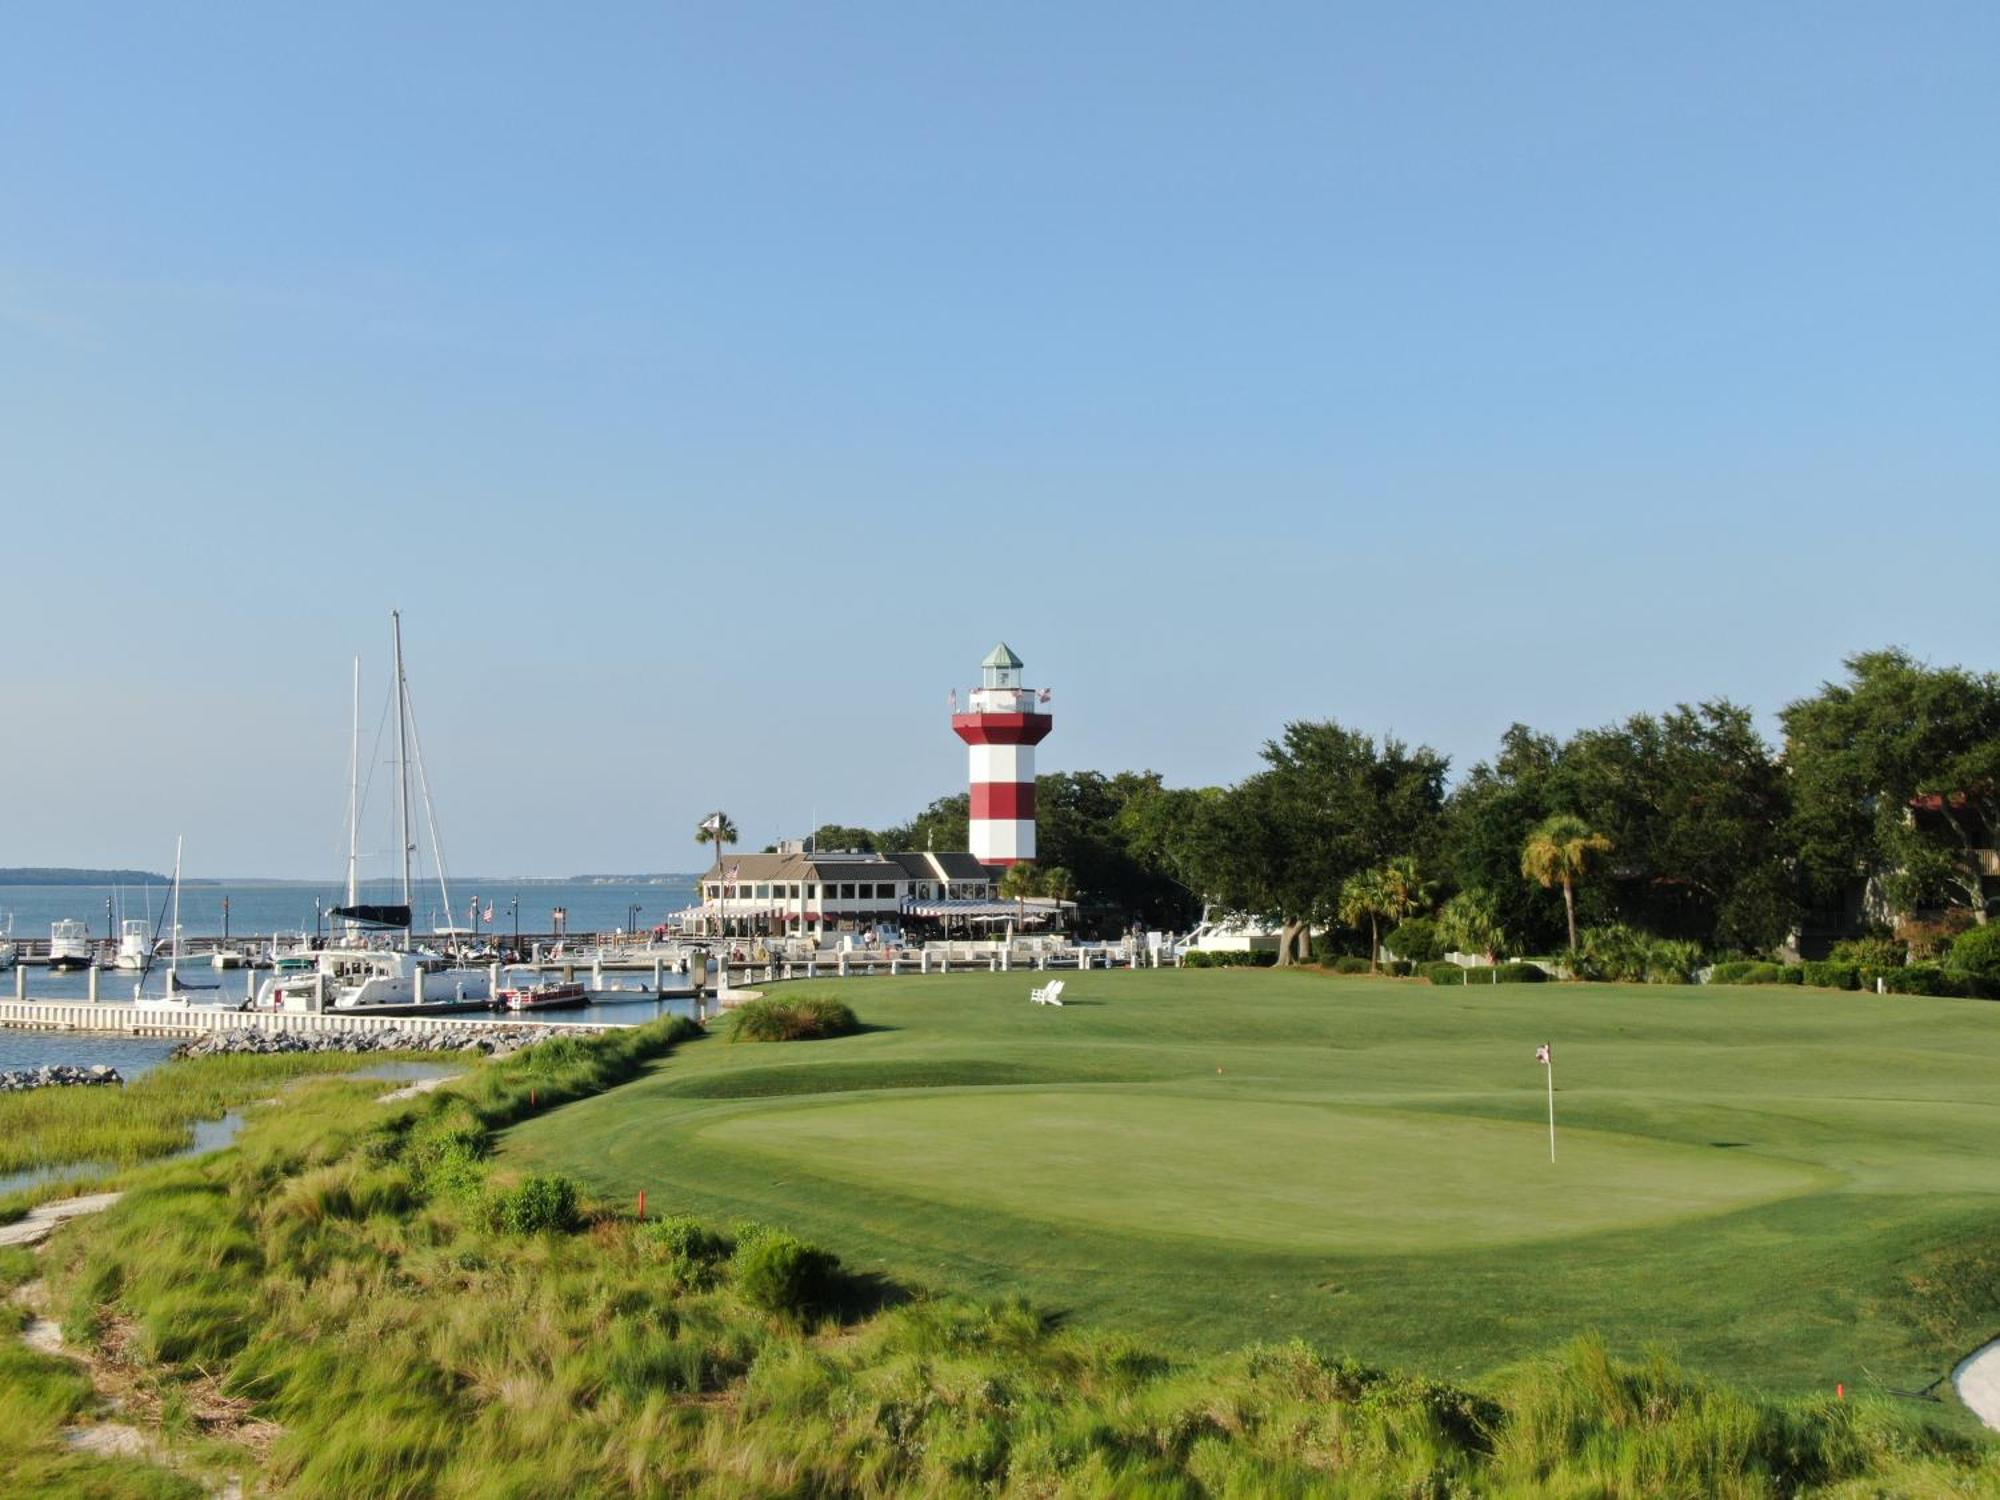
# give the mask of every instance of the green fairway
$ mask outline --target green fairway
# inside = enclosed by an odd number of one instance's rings
[[[832,1042],[690,1046],[636,1082],[517,1127],[508,1154],[575,1173],[604,1194],[647,1192],[659,1209],[777,1222],[823,1241],[852,1264],[920,1284],[983,1292],[1018,1291],[1068,1315],[1207,1347],[1299,1334],[1358,1355],[1464,1376],[1594,1327],[1626,1350],[1658,1343],[1696,1365],[1771,1388],[1921,1387],[2000,1324],[2000,1286],[1983,1247],[2000,1238],[2000,1007],[1974,1002],[1779,990],[1516,986],[1436,990],[1421,984],[1251,970],[1077,975],[1062,1011],[1028,1005],[1029,976],[968,975],[828,984],[872,1029]],[[1532,1052],[1545,1039],[1556,1046],[1560,1153],[1549,1163],[1542,1072]]]
[[[1150,1235],[1188,1235],[1275,1248],[1425,1250],[1443,1241],[1467,1245],[1556,1237],[1713,1211],[1812,1187],[1815,1174],[1785,1163],[1595,1131],[1569,1131],[1552,1170],[1539,1127],[1433,1115],[1112,1090],[1060,1092],[1008,1089],[973,1097],[871,1098],[734,1115],[699,1131],[699,1140],[762,1153],[775,1171],[805,1155],[828,1177],[863,1183],[890,1180],[942,1203]]]

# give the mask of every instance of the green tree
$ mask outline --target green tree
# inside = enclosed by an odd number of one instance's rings
[[[1335,914],[1342,925],[1358,927],[1365,922],[1369,930],[1369,963],[1371,971],[1378,967],[1380,944],[1380,923],[1392,913],[1396,898],[1382,869],[1371,869],[1350,874],[1341,884]]]
[[[1793,844],[1816,893],[1825,901],[1856,881],[1868,883],[1895,909],[1962,904],[1982,924],[1989,914],[1982,860],[2000,832],[2000,676],[1957,668],[1931,668],[1901,650],[1889,649],[1850,657],[1845,681],[1825,684],[1816,696],[1791,703],[1781,712],[1794,788]]]
[[[1302,721],[1287,725],[1282,735],[1263,748],[1264,769],[1242,781],[1203,813],[1205,826],[1192,840],[1204,892],[1220,906],[1281,924],[1280,964],[1306,959],[1310,929],[1334,921],[1344,880],[1397,854],[1426,855],[1438,839],[1446,759],[1424,746],[1413,750],[1393,738],[1380,742],[1330,721]]]
[[[1444,904],[1439,915],[1440,934],[1450,946],[1460,952],[1482,954],[1492,963],[1499,963],[1509,940],[1500,921],[1498,903],[1491,892],[1482,888],[1458,892]]]
[[[1577,881],[1588,871],[1598,856],[1611,851],[1612,842],[1573,814],[1556,814],[1543,821],[1527,838],[1520,854],[1521,875],[1545,888],[1561,885],[1568,922],[1569,950],[1577,950],[1575,891]]]
[[[969,848],[970,792],[961,792],[936,799],[909,823],[880,830],[877,835],[877,848],[888,851],[963,850]]]
[[[810,848],[815,851],[853,850],[863,852],[871,852],[879,849],[878,835],[868,829],[856,826],[825,824],[815,829],[810,840]]]

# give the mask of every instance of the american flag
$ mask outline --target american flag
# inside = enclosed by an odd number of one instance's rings
[[[484,910],[483,915],[483,921],[489,924],[493,922],[495,917],[495,912],[493,903],[489,901]]]
[[[1045,688],[1039,691],[1038,701],[1042,703],[1046,703],[1051,702],[1052,692],[1049,688]]]
[[[1550,1045],[1545,1043],[1538,1047],[1535,1054],[1537,1062],[1552,1066],[1552,1057]]]
[[[737,881],[740,868],[740,865],[732,865],[728,870],[725,877],[728,882],[733,883]]]

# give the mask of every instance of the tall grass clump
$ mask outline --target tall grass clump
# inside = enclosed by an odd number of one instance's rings
[[[195,1122],[220,1118],[230,1110],[269,1094],[275,1086],[300,1077],[352,1072],[384,1060],[418,1058],[433,1054],[401,1053],[367,1054],[287,1053],[264,1055],[221,1055],[167,1062],[123,1087],[49,1088],[0,1094],[0,1175],[47,1166],[97,1162],[123,1168],[183,1150],[192,1144]]]
[[[818,996],[768,996],[745,1003],[730,1013],[727,1035],[730,1042],[774,1042],[818,1039],[853,1034],[860,1026],[852,1009],[840,1001]]]

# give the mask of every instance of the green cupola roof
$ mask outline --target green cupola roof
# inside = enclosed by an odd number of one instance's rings
[[[1018,670],[1024,665],[1003,640],[982,660],[981,667],[1008,670]]]

